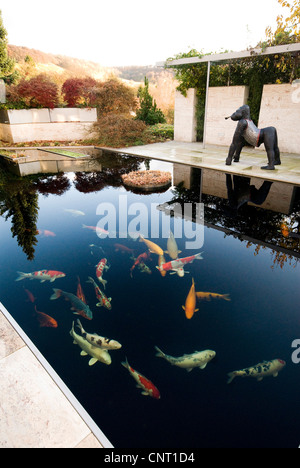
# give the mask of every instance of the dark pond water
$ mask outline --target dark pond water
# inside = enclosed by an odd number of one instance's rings
[[[300,339],[299,282],[300,277],[299,256],[299,187],[255,179],[237,178],[218,172],[109,154],[100,157],[101,171],[59,173],[21,178],[2,174],[0,180],[0,231],[1,235],[0,300],[74,394],[115,447],[130,448],[280,447],[297,447],[300,443],[299,354],[292,344]],[[86,331],[117,340],[123,347],[109,352],[112,361],[110,365],[98,362],[89,367],[90,356],[82,356],[69,332],[79,316],[72,313],[71,304],[62,298],[50,300],[54,288],[76,295],[78,277],[93,317],[91,321],[81,316],[80,321]],[[186,264],[184,277],[169,272],[163,277],[157,268],[158,255],[153,253],[145,261],[146,269],[132,268],[135,258],[148,251],[146,244],[124,234],[124,227],[131,233],[134,227],[166,251],[169,231],[184,234],[175,238],[182,259],[202,252],[203,259]],[[121,182],[121,174],[146,167],[171,171],[173,178],[172,187],[160,193],[142,194],[126,190]],[[204,369],[196,368],[190,372],[156,356],[155,345],[168,355],[177,357],[208,349],[217,354]],[[228,373],[276,359],[287,363],[276,378],[268,376],[262,380],[237,377],[228,385]],[[229,296],[209,300],[197,299],[197,312],[188,320],[183,309],[193,280],[197,291]],[[122,363],[127,359],[131,366],[152,382],[160,393],[161,399],[145,396]],[[20,272],[29,273],[42,270],[60,271],[67,275],[52,282],[26,279],[16,282]],[[88,277],[92,277],[111,302],[111,309],[95,306],[99,302]],[[194,208],[191,221],[172,214],[176,202],[181,208],[185,203]],[[96,226],[107,215],[109,237],[99,238],[94,230],[82,226]],[[105,257],[110,267],[103,272],[106,288],[96,279],[96,265]],[[200,234],[196,243],[188,249],[187,238],[192,232]],[[204,226],[200,221],[195,207],[201,202],[204,206]],[[49,315],[57,327],[46,326],[51,320],[36,311]],[[115,208],[116,225],[107,213]],[[166,263],[172,259],[165,253]],[[116,239],[110,236],[115,229]],[[159,237],[151,236],[158,230]]]

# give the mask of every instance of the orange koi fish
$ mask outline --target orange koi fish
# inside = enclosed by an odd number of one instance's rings
[[[197,299],[209,301],[211,301],[212,298],[218,299],[222,299],[226,301],[231,301],[230,296],[229,294],[220,294],[208,292],[196,292],[196,295]]]
[[[35,302],[36,298],[34,296],[29,290],[25,289],[25,291],[28,297],[28,300],[33,303]]]
[[[98,307],[104,306],[106,308],[110,310],[112,308],[111,303],[112,298],[107,298],[106,296],[100,289],[93,279],[94,278],[89,277],[89,279],[87,282],[91,283],[94,285],[96,296],[99,301],[96,305]]]
[[[38,317],[37,317],[40,324],[40,327],[57,328],[58,326],[58,324],[56,320],[52,317],[44,313],[37,310],[36,305],[35,307],[35,311]]]
[[[126,357],[126,361],[121,363],[129,372],[130,374],[134,379],[137,383],[137,387],[142,389],[142,394],[148,396],[149,396],[155,399],[160,399],[160,393],[153,383],[141,374],[132,368],[129,364],[127,359]]]
[[[78,283],[77,284],[77,292],[76,294],[79,299],[86,304],[87,304],[85,296],[83,292],[82,286],[81,285],[79,276],[77,276]]]
[[[164,277],[166,276],[167,271],[162,268],[162,264],[163,266],[166,262],[165,257],[163,255],[159,255],[158,260],[158,264],[157,268],[160,272],[161,276]]]
[[[106,264],[108,263],[106,258],[104,258],[100,260],[96,267],[96,275],[98,280],[103,284],[104,287],[104,289],[107,282],[107,280],[104,280],[102,277],[104,270],[110,269],[108,268],[110,267]]]
[[[196,305],[196,299],[195,286],[194,279],[192,279],[192,285],[186,299],[185,306],[182,306],[183,310],[185,310],[185,312],[187,319],[191,319],[193,317],[194,313],[198,311],[200,309],[195,309]]]

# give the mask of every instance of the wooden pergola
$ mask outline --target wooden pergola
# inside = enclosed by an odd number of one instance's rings
[[[191,65],[207,63],[208,65],[207,76],[206,93],[205,114],[204,123],[203,146],[205,149],[206,141],[206,128],[207,120],[206,122],[208,102],[208,92],[210,80],[210,72],[211,64],[217,62],[227,62],[244,58],[282,54],[289,53],[299,55],[300,53],[300,42],[291,44],[268,47],[264,49],[260,48],[251,48],[251,49],[238,52],[232,52],[208,55],[201,57],[192,57],[173,60],[162,62],[158,62],[156,66],[163,67],[169,67],[181,65]]]

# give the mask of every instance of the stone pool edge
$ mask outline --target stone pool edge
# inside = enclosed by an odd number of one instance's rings
[[[93,447],[96,448],[98,442],[98,448],[112,448],[114,447],[98,426],[79,402],[67,386],[58,375],[42,354],[39,351],[30,339],[18,324],[0,301],[0,312],[8,322],[13,329],[24,343],[26,347],[32,354],[34,358],[40,365],[53,382],[58,389],[62,394],[65,400],[66,406],[71,406],[77,415],[79,416],[90,432],[85,434],[86,439],[91,435],[95,436],[96,440],[90,444],[87,442],[87,448]],[[84,439],[78,442],[78,447],[82,446],[83,449],[85,445]],[[48,440],[46,444],[50,444]],[[0,442],[0,448],[1,446],[1,440]]]

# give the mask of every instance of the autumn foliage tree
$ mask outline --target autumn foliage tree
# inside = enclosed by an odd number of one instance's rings
[[[7,93],[7,98],[8,102],[14,104],[20,108],[53,108],[58,105],[59,97],[59,93],[58,86],[44,74],[40,74],[28,80],[24,78],[15,86],[9,86]]]
[[[96,80],[90,77],[84,78],[72,78],[68,79],[63,83],[62,88],[62,94],[64,99],[69,107],[86,106],[90,107],[94,107],[96,104],[97,89],[98,83]]]
[[[137,101],[134,90],[130,88],[124,84],[120,81],[115,79],[111,79],[107,81],[100,83],[97,90],[97,105],[99,116],[103,116],[110,113],[117,114],[130,115],[130,113],[135,111],[137,107]]]

